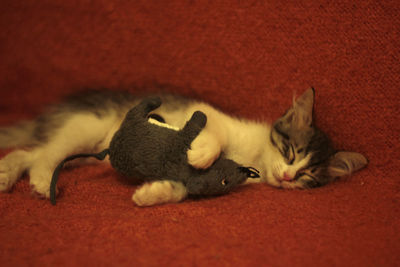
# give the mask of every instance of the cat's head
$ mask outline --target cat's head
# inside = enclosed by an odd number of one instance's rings
[[[328,137],[314,125],[313,121],[314,89],[311,88],[293,102],[293,106],[281,117],[274,122],[272,126],[270,138],[272,144],[276,150],[275,157],[271,166],[270,183],[280,187],[289,188],[309,188],[321,186],[333,181],[336,177],[347,175],[367,165],[367,159],[362,155],[355,152],[335,151]]]

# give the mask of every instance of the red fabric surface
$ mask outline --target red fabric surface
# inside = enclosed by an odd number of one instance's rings
[[[400,10],[398,1],[295,1],[289,4],[282,1],[135,1],[101,0],[97,1],[17,0],[3,0],[0,9],[0,125],[6,125],[16,120],[34,117],[48,104],[85,87],[107,87],[113,90],[126,89],[139,91],[132,86],[159,83],[174,84],[172,91],[206,100],[232,114],[254,119],[276,118],[290,106],[293,92],[299,94],[311,85],[317,89],[315,112],[317,123],[332,139],[338,148],[364,153],[371,162],[367,168],[350,177],[318,189],[298,191],[279,190],[265,185],[249,185],[223,197],[146,208],[136,207],[130,199],[135,187],[122,182],[111,168],[105,165],[63,170],[59,183],[61,192],[56,206],[32,196],[26,177],[17,184],[11,193],[0,194],[0,261],[2,266],[141,266],[226,266],[234,264],[243,266],[400,266],[399,178],[399,98],[400,66],[399,62]]]

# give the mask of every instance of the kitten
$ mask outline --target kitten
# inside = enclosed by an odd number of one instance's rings
[[[181,129],[196,109],[203,111],[208,117],[207,125],[196,139],[191,143],[191,148],[187,153],[189,164],[196,168],[202,169],[209,168],[222,151],[226,157],[235,161],[242,165],[254,167],[260,171],[260,177],[256,182],[265,182],[275,187],[290,188],[310,188],[324,185],[332,181],[337,177],[347,175],[367,165],[367,159],[357,152],[335,152],[327,136],[314,125],[312,118],[314,98],[314,89],[309,89],[294,102],[291,108],[271,125],[267,124],[234,118],[205,103],[173,95],[161,95],[163,105],[153,112],[150,117]],[[10,153],[0,160],[0,191],[8,191],[24,172],[28,170],[33,191],[44,197],[49,197],[49,187],[53,170],[60,161],[72,154],[86,152],[99,152],[107,147],[113,135],[121,123],[127,111],[141,100],[141,99],[125,92],[92,91],[68,98],[65,102],[51,107],[49,111],[32,121],[22,122],[16,126],[0,128],[0,148],[13,147],[23,147]],[[138,206],[146,206],[183,200],[188,195],[185,186],[181,183],[170,181],[156,181],[151,183],[147,183],[138,188],[131,198]]]

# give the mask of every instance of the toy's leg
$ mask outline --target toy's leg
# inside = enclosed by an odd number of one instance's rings
[[[114,117],[103,118],[101,119],[91,114],[80,114],[71,118],[62,128],[58,130],[55,136],[47,143],[42,146],[37,148],[33,152],[33,159],[29,171],[30,181],[33,191],[44,197],[49,197],[49,191],[52,174],[57,164],[70,155],[78,153],[89,153],[98,152],[106,148],[114,131],[119,127]]]
[[[139,206],[149,206],[166,203],[175,203],[181,201],[187,197],[187,190],[185,186],[180,182],[166,180],[164,181],[155,181],[150,183],[146,183],[136,190],[131,199]]]

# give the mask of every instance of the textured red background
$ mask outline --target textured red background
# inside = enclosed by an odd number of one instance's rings
[[[27,178],[20,181],[11,194],[0,194],[0,257],[2,266],[28,265],[32,266],[97,265],[133,266],[144,265],[226,266],[234,263],[240,266],[396,266],[400,265],[399,178],[399,98],[400,66],[399,62],[400,10],[398,1],[358,1],[341,2],[293,1],[289,4],[282,1],[150,1],[87,0],[70,1],[3,0],[0,9],[0,125],[6,125],[18,119],[33,118],[44,106],[85,87],[103,87],[136,90],[131,86],[166,83],[178,86],[171,91],[207,100],[229,113],[255,119],[264,118],[277,118],[291,103],[293,92],[301,93],[312,84],[317,90],[315,112],[319,126],[329,134],[338,148],[362,152],[371,160],[368,168],[348,178],[319,189],[296,191],[279,190],[265,185],[250,185],[223,197],[139,209],[129,199],[135,188],[121,182],[109,166],[90,166],[64,171],[60,180],[61,193],[57,206],[31,196]]]

